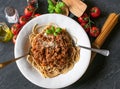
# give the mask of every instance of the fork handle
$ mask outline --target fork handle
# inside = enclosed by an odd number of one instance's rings
[[[79,47],[87,49],[100,54],[105,56],[109,56],[110,52],[109,50],[103,49],[99,49],[91,48],[83,46],[78,45],[80,46]]]
[[[28,55],[28,53],[24,55],[17,58],[12,59],[8,61],[1,63],[0,64],[0,69],[1,69],[14,62]]]

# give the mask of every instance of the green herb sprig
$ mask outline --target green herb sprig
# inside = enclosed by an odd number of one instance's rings
[[[55,5],[52,0],[47,0],[48,2],[48,12],[51,13],[57,13],[62,14],[63,13],[62,8],[63,7],[65,6],[64,2],[60,1],[58,1]]]
[[[46,34],[54,34],[52,35],[56,36],[63,30],[59,27],[55,28],[56,27],[52,26],[50,28],[46,30]]]

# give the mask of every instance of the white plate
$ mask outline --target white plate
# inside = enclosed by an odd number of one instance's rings
[[[40,87],[49,88],[62,88],[68,86],[72,84],[82,77],[82,76],[85,72],[89,64],[91,55],[91,51],[84,49],[81,48],[80,53],[80,59],[75,65],[72,70],[71,70],[67,73],[66,74],[62,74],[54,78],[46,78],[46,79],[42,77],[41,76],[26,60],[26,57],[25,57],[21,59],[16,62],[19,69],[24,76],[30,81],[34,84],[40,86]],[[66,28],[69,33],[73,36],[74,36],[78,39],[77,44],[83,45],[84,46],[91,47],[89,39],[86,33],[83,29],[77,22],[70,18],[66,16],[58,14],[45,14],[43,15],[42,15],[33,19],[26,24],[22,29],[19,34],[16,41],[15,48],[15,58],[16,58],[24,54],[27,50],[29,46],[27,44],[28,40],[28,36],[31,32],[32,27],[37,23],[38,24],[42,25],[47,24],[53,22],[51,23],[56,23],[58,25],[63,28]]]

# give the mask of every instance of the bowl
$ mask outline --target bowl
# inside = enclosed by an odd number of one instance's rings
[[[15,58],[19,57],[23,55],[27,52],[28,52],[29,47],[29,42],[28,37],[32,30],[32,27],[36,24],[44,25],[50,23],[54,23],[58,25],[58,26],[62,28],[66,28],[66,29],[70,35],[71,35],[77,39],[77,43],[78,45],[82,45],[87,47],[91,47],[90,42],[88,36],[84,30],[80,25],[80,24],[76,22],[76,21],[71,18],[64,15],[58,14],[45,14],[43,15],[42,15],[33,19],[30,21],[23,27],[18,35],[17,40],[16,38],[15,51],[14,49]],[[74,83],[81,78],[87,69],[90,62],[91,55],[91,51],[84,49],[81,48],[80,51],[80,60],[74,65],[73,69],[68,72],[69,73],[59,75],[59,76],[52,78],[43,78],[31,65],[27,62],[26,57],[19,59],[21,60],[16,61],[16,63],[18,67],[21,72],[25,77],[27,79],[34,84],[40,87],[47,88],[61,88],[66,87]]]

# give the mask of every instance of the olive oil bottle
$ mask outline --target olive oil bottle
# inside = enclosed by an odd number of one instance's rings
[[[0,42],[7,42],[11,40],[13,35],[12,34],[11,30],[9,28],[6,24],[7,23],[0,23]]]

